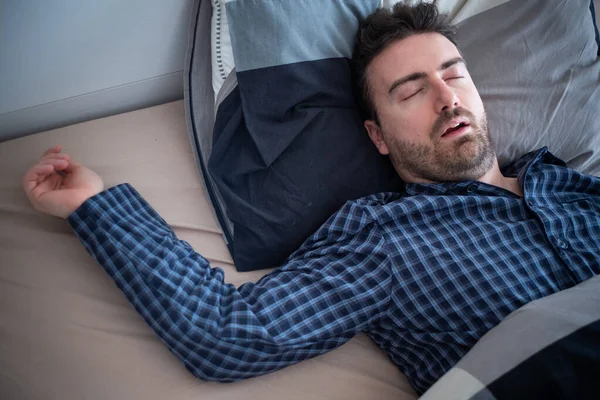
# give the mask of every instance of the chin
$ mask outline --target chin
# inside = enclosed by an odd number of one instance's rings
[[[484,153],[486,149],[482,148],[482,146],[477,141],[467,138],[460,138],[461,141],[457,142],[455,148],[457,153],[457,158],[465,159],[463,160],[468,163],[468,160],[474,160],[481,157],[482,153]]]
[[[447,181],[477,180],[486,174],[494,165],[495,154],[490,148],[475,141],[466,140],[461,144],[457,143],[454,152],[447,153],[445,157],[441,158],[447,161],[439,166],[439,171],[448,178]]]

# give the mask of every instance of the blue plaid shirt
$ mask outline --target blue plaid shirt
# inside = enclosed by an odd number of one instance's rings
[[[224,282],[223,270],[214,268],[185,241],[178,240],[174,232],[130,184],[114,186],[88,200],[67,219],[84,245],[109,274],[146,321],[170,349],[196,377],[208,380],[232,381],[264,374],[332,350],[348,341],[360,331],[366,332],[397,364],[418,392],[423,392],[463,357],[481,336],[522,305],[567,288],[600,273],[600,178],[584,175],[570,169],[544,149],[528,154],[502,171],[507,176],[517,176],[525,194],[523,198],[498,187],[475,181],[438,184],[407,184],[406,194],[380,193],[347,203],[296,251],[283,266],[254,283],[245,283],[238,288]]]

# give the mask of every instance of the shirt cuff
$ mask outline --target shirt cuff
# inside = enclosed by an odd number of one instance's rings
[[[131,184],[123,183],[105,190],[88,199],[66,219],[80,238],[85,241],[86,237],[86,232],[93,232],[98,225],[103,225],[108,222],[129,218],[133,215],[144,221],[155,221],[162,225],[168,227],[167,223],[152,207]]]

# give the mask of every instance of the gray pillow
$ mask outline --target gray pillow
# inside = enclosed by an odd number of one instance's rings
[[[512,0],[459,23],[458,38],[470,71],[486,106],[490,131],[497,149],[500,165],[505,164],[532,150],[545,146],[571,167],[592,175],[600,175],[600,121],[598,114],[600,99],[600,60],[597,56],[596,30],[589,0]]]

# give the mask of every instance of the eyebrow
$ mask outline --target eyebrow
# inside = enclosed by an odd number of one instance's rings
[[[391,94],[395,89],[404,84],[413,81],[425,78],[427,74],[423,72],[417,72],[400,78],[393,82],[387,94]],[[447,69],[454,65],[459,63],[466,64],[462,57],[456,57],[449,60],[440,65],[439,72]]]

